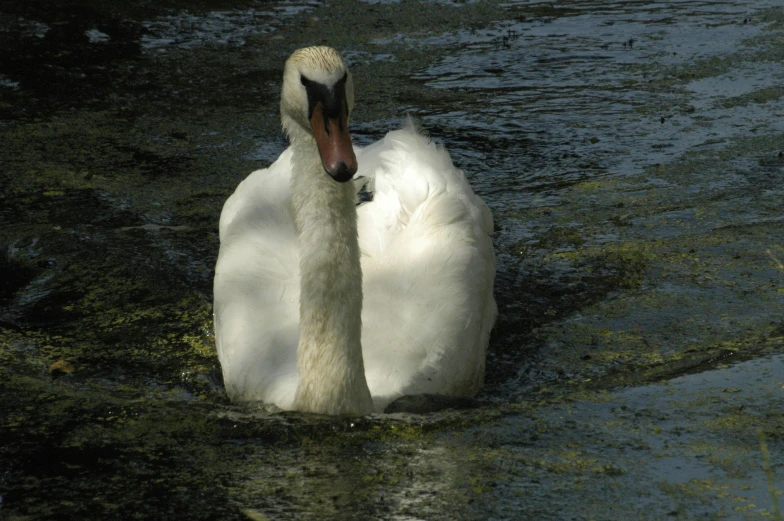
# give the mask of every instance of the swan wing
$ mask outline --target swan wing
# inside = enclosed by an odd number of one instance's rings
[[[373,192],[373,201],[360,205],[358,225],[363,271],[363,354],[369,388],[378,409],[403,394],[434,393],[473,396],[483,383],[486,348],[496,315],[496,307],[492,292],[496,265],[490,235],[493,228],[492,215],[483,201],[473,193],[462,171],[454,167],[448,153],[435,145],[410,125],[359,151],[360,175],[369,179],[368,190]]]
[[[243,401],[263,400],[285,409],[293,402],[298,377],[296,355],[299,332],[299,255],[291,201],[290,179],[292,151],[289,147],[269,168],[253,172],[239,185],[222,210],[219,227],[221,243],[214,283],[214,306],[216,345],[224,376],[227,392],[232,400]]]

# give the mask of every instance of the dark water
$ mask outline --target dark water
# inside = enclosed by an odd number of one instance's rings
[[[784,13],[777,2],[376,2],[189,2],[60,4],[37,1],[0,5],[0,519],[778,519],[776,490],[784,490],[784,319],[784,213]],[[357,106],[352,124],[356,142],[369,144],[411,114],[448,150],[495,213],[499,320],[491,342],[486,387],[468,410],[378,416],[359,419],[327,419],[230,405],[222,389],[211,329],[211,289],[220,207],[239,181],[283,151],[277,108],[282,62],[298,46],[327,43],[343,51],[356,76]]]

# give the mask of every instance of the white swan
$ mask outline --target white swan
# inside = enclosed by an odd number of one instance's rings
[[[215,336],[227,393],[232,400],[271,402],[282,409],[331,414],[364,414],[381,411],[399,396],[427,393],[473,397],[483,384],[486,349],[497,312],[493,292],[495,261],[491,239],[492,215],[483,201],[473,193],[461,170],[454,168],[448,153],[408,126],[363,149],[353,149],[347,127],[354,97],[351,72],[338,52],[325,46],[298,49],[285,63],[281,103],[282,123],[292,145],[268,168],[252,172],[225,203],[220,220],[220,249],[214,281]],[[366,181],[374,200],[357,205],[357,182],[349,183],[355,172]]]

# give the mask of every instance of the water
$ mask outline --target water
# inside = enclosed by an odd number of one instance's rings
[[[784,259],[781,204],[784,169],[784,14],[776,2],[691,1],[668,4],[600,1],[559,4],[540,2],[177,3],[56,7],[43,1],[7,7],[0,17],[0,157],[0,517],[12,519],[664,519],[754,519],[771,515],[772,505],[757,430],[766,436],[776,487],[782,491],[782,368],[784,276],[775,259]],[[356,142],[367,145],[411,114],[447,149],[495,213],[499,320],[491,342],[486,385],[472,408],[420,415],[398,413],[359,419],[325,419],[229,404],[223,392],[211,329],[211,288],[220,207],[239,181],[283,151],[277,108],[281,65],[292,49],[323,41],[343,50],[355,75],[357,102],[352,128]],[[60,359],[73,363],[70,374],[51,368]]]

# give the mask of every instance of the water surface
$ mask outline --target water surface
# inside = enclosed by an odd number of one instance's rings
[[[3,8],[0,18],[0,401],[0,518],[19,519],[751,519],[774,517],[773,489],[783,490],[784,330],[784,239],[781,208],[784,162],[784,15],[775,1],[586,2],[178,2],[132,7],[113,2],[64,7],[41,0]],[[357,105],[351,126],[357,143],[370,144],[411,114],[451,155],[495,213],[499,320],[490,345],[486,386],[469,409],[351,419],[320,418],[229,404],[223,391],[211,327],[212,272],[218,248],[217,224],[222,204],[243,177],[273,160],[284,149],[277,109],[282,62],[298,46],[332,44],[347,56],[356,77]]]

